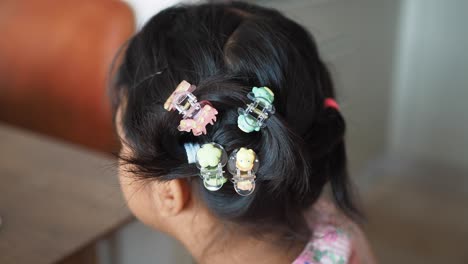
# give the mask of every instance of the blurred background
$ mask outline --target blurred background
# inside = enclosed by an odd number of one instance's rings
[[[316,39],[321,53],[332,71],[338,91],[338,100],[347,119],[348,129],[347,140],[352,177],[360,193],[360,199],[368,217],[364,229],[381,263],[468,263],[468,102],[468,37],[466,33],[468,1],[460,0],[288,0],[257,0],[252,2],[277,8],[309,29]],[[123,2],[115,0],[46,1],[2,0],[0,7],[0,121],[104,153],[112,153],[117,145],[113,138],[111,118],[106,96],[106,85],[110,64],[119,47],[156,12],[180,1],[170,0],[127,0]],[[132,222],[98,244],[100,263],[192,263],[191,258],[177,242],[136,222]]]

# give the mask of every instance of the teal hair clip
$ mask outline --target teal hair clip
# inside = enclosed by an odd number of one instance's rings
[[[258,131],[265,126],[265,122],[269,117],[275,113],[275,109],[273,104],[274,98],[274,94],[269,88],[264,86],[265,87],[253,87],[251,92],[246,96],[252,101],[245,109],[241,108],[238,109],[238,128],[245,132],[248,133],[255,131]]]

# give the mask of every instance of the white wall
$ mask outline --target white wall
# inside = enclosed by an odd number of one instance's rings
[[[395,91],[392,107],[391,131],[389,135],[390,153],[449,163],[456,166],[468,168],[468,34],[467,23],[468,1],[460,0],[408,0],[404,2],[400,37]]]

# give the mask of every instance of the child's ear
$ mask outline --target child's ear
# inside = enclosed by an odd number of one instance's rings
[[[162,182],[153,182],[152,194],[155,205],[160,215],[165,216],[174,216],[180,213],[187,205],[190,199],[191,194],[188,182],[184,179],[175,179],[170,181]]]

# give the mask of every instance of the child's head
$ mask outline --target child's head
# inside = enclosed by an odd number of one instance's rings
[[[117,127],[123,142],[121,179],[123,189],[135,214],[144,222],[171,233],[166,215],[182,214],[186,210],[192,210],[195,203],[201,212],[208,212],[219,223],[257,234],[272,234],[294,238],[307,237],[308,231],[302,212],[313,204],[320,195],[326,183],[330,181],[335,200],[341,209],[350,214],[356,213],[348,194],[344,138],[345,124],[342,116],[334,107],[324,108],[324,99],[334,97],[333,85],[328,71],[318,53],[315,42],[304,28],[274,10],[241,3],[182,6],[166,9],[155,16],[129,41],[112,90]],[[210,191],[205,188],[196,165],[188,162],[184,143],[200,143],[216,142],[229,153],[241,147],[242,155],[249,155],[248,149],[253,149],[259,161],[255,192],[244,197],[236,193],[230,180],[218,191]],[[176,111],[165,111],[164,103],[183,79],[197,86],[193,94],[200,100],[208,100],[218,112],[216,123],[206,126],[207,134],[199,136],[177,130],[181,117]],[[267,86],[271,91],[258,89],[258,93],[274,93],[275,114],[266,121],[266,127],[248,134],[238,128],[238,107],[244,108],[249,101],[247,94],[255,87]]]

